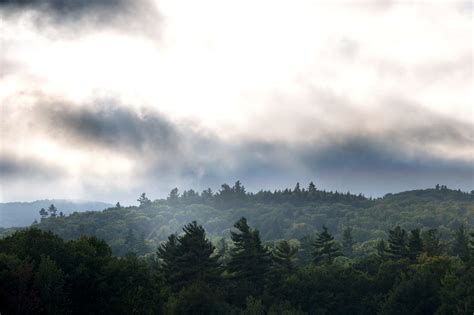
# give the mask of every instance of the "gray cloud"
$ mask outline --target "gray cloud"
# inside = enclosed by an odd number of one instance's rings
[[[125,156],[136,165],[135,176],[138,187],[130,193],[135,195],[141,190],[157,196],[166,194],[173,187],[201,189],[209,187],[217,188],[221,183],[242,180],[251,191],[266,188],[272,189],[291,185],[298,180],[304,183],[314,179],[323,188],[346,191],[362,192],[368,195],[382,195],[390,191],[433,186],[437,182],[468,190],[473,187],[474,165],[472,160],[453,159],[432,151],[430,145],[434,144],[449,147],[471,147],[474,143],[470,126],[435,114],[404,101],[390,100],[399,106],[397,111],[406,113],[401,118],[391,115],[397,122],[405,116],[405,125],[386,129],[374,134],[355,127],[350,133],[327,129],[321,134],[324,139],[319,138],[304,142],[265,141],[255,138],[223,139],[211,132],[202,130],[197,126],[175,123],[154,110],[135,110],[115,99],[96,100],[88,104],[79,105],[42,97],[31,111],[20,116],[28,117],[30,131],[60,143],[65,148],[79,149],[92,155],[100,155],[104,152]],[[4,177],[15,178],[26,178],[31,175],[53,178],[64,171],[35,161],[19,160],[10,157],[2,161],[0,169]],[[99,195],[98,190],[114,178],[104,175],[91,183],[86,171],[82,180],[83,189],[89,189],[91,195]],[[119,197],[112,193],[99,196],[112,199]]]
[[[38,179],[51,180],[59,177],[65,175],[65,170],[56,166],[34,158],[26,158],[18,156],[8,155],[0,155],[0,178],[13,180],[18,179]]]
[[[95,101],[88,106],[75,106],[65,101],[43,102],[35,108],[34,114],[41,122],[41,127],[52,137],[57,137],[69,143],[73,143],[87,147],[100,147],[118,151],[125,151],[143,153],[144,151],[155,150],[165,151],[172,150],[180,142],[180,136],[175,127],[166,119],[157,113],[139,113],[128,107],[120,105],[117,101],[109,99]]]
[[[7,18],[15,18],[25,13],[36,13],[30,17],[34,24],[44,30],[50,30],[47,26],[60,27],[61,31],[72,31],[75,37],[78,32],[88,31],[90,27],[107,27],[116,28],[126,32],[141,33],[154,37],[159,36],[159,26],[161,21],[161,17],[157,9],[151,0],[96,0],[92,1],[88,0],[0,0],[0,12],[2,17]]]

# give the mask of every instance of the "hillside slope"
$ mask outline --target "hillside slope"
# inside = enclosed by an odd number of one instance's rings
[[[37,226],[43,229],[50,230],[67,239],[75,239],[82,234],[95,235],[107,241],[112,247],[115,254],[122,254],[128,250],[133,250],[134,242],[146,240],[150,250],[157,244],[167,238],[169,234],[180,231],[183,225],[194,220],[203,225],[211,237],[228,236],[233,223],[243,216],[258,229],[264,240],[289,239],[300,239],[319,231],[324,224],[337,239],[341,239],[344,228],[351,227],[355,242],[362,242],[385,238],[388,230],[398,225],[408,230],[416,228],[427,229],[435,228],[439,230],[442,239],[450,238],[454,230],[463,224],[470,228],[474,227],[474,211],[473,194],[447,189],[440,190],[432,189],[411,191],[397,194],[389,194],[382,198],[373,200],[360,196],[320,191],[296,190],[288,190],[276,192],[260,192],[254,195],[239,191],[235,187],[223,186],[223,190],[215,194],[184,192],[179,196],[175,190],[166,200],[149,201],[145,196],[140,207],[113,207],[100,212],[75,213],[69,216],[45,219]]]
[[[66,215],[76,212],[89,211],[97,211],[102,210],[111,206],[111,204],[101,202],[87,201],[57,200],[38,200],[33,202],[18,202],[0,203],[0,227],[6,228],[9,227],[16,227],[29,226],[36,220],[40,220],[39,210],[42,208],[47,208],[52,204],[53,204]]]

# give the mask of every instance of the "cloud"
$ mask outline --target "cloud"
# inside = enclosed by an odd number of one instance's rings
[[[43,152],[53,158],[46,164],[37,163],[37,152],[22,150],[22,154],[31,155],[28,161],[10,157],[3,162],[2,172],[11,179],[25,179],[32,173],[54,181],[59,173],[66,181],[69,175],[64,170],[80,175],[80,189],[87,195],[99,195],[111,201],[119,197],[123,181],[127,182],[127,194],[135,195],[144,190],[154,195],[165,195],[172,187],[202,189],[241,179],[252,190],[281,187],[300,181],[317,180],[322,187],[346,191],[362,192],[373,195],[382,195],[391,190],[400,190],[404,187],[420,188],[441,182],[465,189],[471,189],[474,172],[471,149],[474,145],[470,125],[431,112],[407,101],[393,99],[385,101],[398,105],[382,124],[383,128],[376,126],[376,131],[361,127],[384,118],[349,112],[351,105],[339,107],[342,113],[334,109],[330,115],[344,117],[344,110],[350,119],[358,121],[343,128],[332,128],[332,119],[320,121],[314,137],[309,137],[304,141],[277,139],[263,139],[255,136],[222,138],[216,133],[193,122],[176,121],[151,108],[131,106],[117,99],[93,99],[89,102],[80,105],[64,99],[36,95],[36,103],[30,107],[15,107],[16,114],[5,115],[7,120],[23,117],[17,128],[7,128],[3,131],[16,134],[5,138],[6,147],[14,151],[16,144],[13,139],[24,139],[28,136],[22,132],[34,134],[33,143],[45,142],[55,144],[59,153]],[[78,154],[82,156],[81,160],[90,161],[72,165],[70,170],[63,162],[68,160],[67,155],[73,158]],[[312,113],[299,120],[299,125],[312,125]],[[343,99],[326,96],[317,99],[344,103]],[[467,151],[460,154],[446,154],[459,148]]]
[[[0,14],[5,18],[15,19],[21,17],[25,17],[41,29],[55,34],[59,31],[71,31],[71,36],[75,36],[79,32],[91,31],[91,28],[101,27],[117,29],[123,32],[136,33],[141,33],[157,38],[159,35],[159,26],[161,22],[161,17],[154,3],[150,0],[136,0],[132,1],[124,0],[96,0],[92,1],[88,0],[0,0]]]
[[[96,147],[119,151],[137,152],[142,153],[149,150],[164,151],[171,150],[179,144],[180,136],[174,126],[166,119],[157,113],[151,112],[138,112],[131,108],[123,105],[112,99],[106,99],[94,100],[89,104],[78,106],[63,100],[50,101],[47,99],[35,107],[33,115],[42,121],[39,127],[51,137],[57,137],[66,142],[86,147]]]
[[[57,166],[48,163],[39,159],[31,158],[24,158],[19,156],[7,155],[2,154],[0,157],[0,178],[7,180],[21,179],[50,180],[57,178],[65,174],[65,170]]]

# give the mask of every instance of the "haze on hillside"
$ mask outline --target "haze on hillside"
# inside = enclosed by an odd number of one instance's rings
[[[275,1],[238,1],[108,0],[92,1],[78,0],[12,1],[0,0],[1,35],[0,117],[0,201],[30,201],[49,198],[98,200],[111,203],[136,204],[137,197],[144,191],[153,198],[165,197],[172,188],[202,190],[241,180],[249,191],[283,189],[293,183],[314,181],[319,188],[382,197],[385,193],[431,187],[440,182],[451,188],[469,191],[473,188],[473,36],[472,3],[468,1]]]

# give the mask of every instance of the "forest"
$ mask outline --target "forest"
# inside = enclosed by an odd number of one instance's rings
[[[0,313],[5,314],[472,314],[474,310],[474,217],[473,194],[438,185],[431,189],[409,191],[374,199],[348,193],[332,192],[317,189],[312,182],[304,189],[298,184],[292,189],[249,193],[239,181],[232,186],[224,184],[219,192],[208,190],[201,192],[172,190],[167,198],[151,201],[145,193],[138,197],[139,207],[116,206],[99,212],[76,213],[65,215],[53,205],[39,209],[42,219],[28,228],[6,231],[0,239]]]

